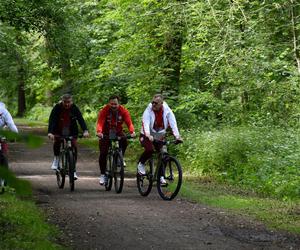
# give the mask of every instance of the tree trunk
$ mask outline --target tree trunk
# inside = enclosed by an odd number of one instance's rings
[[[19,80],[18,87],[18,109],[17,116],[19,117],[23,117],[25,113],[26,109],[26,105],[25,90],[25,71],[22,65],[21,65],[19,70],[18,71],[18,76]]]
[[[173,99],[177,99],[179,94],[181,63],[182,50],[183,38],[183,34],[181,25],[175,22],[173,30],[174,30],[166,40],[164,47],[165,55],[167,63],[165,67],[164,72],[166,79],[162,87],[162,92],[167,96]]]
[[[26,104],[25,85],[25,81],[26,73],[22,56],[20,53],[16,52],[16,61],[18,65],[17,75],[18,83],[18,107],[17,116],[19,117],[23,117],[25,113],[26,109]],[[16,39],[16,43],[20,45],[20,47],[22,42],[21,39],[23,39],[19,36],[17,36]]]
[[[291,6],[291,10],[290,8],[291,14],[292,30],[293,38],[293,42],[295,61],[296,59],[298,73],[300,74],[300,59],[299,44],[299,40],[297,27],[298,23],[297,22],[297,18],[299,15],[296,9],[299,6],[295,6],[294,0],[290,0]]]
[[[72,87],[73,81],[71,71],[71,65],[70,60],[68,55],[64,53],[62,53],[61,56],[61,79],[62,79],[64,83],[63,92],[68,93],[66,92],[71,93],[72,91]]]

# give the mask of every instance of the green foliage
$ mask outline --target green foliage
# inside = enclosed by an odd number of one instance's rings
[[[24,197],[26,196],[29,197],[31,196],[31,186],[29,182],[23,180],[17,179],[13,173],[7,169],[1,166],[0,167],[0,176],[1,178],[6,180],[9,187],[14,189],[17,195]]]
[[[187,141],[180,153],[185,160],[188,170],[192,172],[201,172],[205,175],[211,175],[216,177],[221,180],[238,185],[245,186],[253,189],[264,194],[285,199],[291,199],[298,198],[300,194],[300,175],[299,168],[300,162],[299,151],[300,145],[299,131],[291,129],[290,130],[266,127],[262,128],[256,127],[235,127],[233,128],[225,128],[219,131],[210,131],[206,132],[194,131],[186,132],[185,136]]]
[[[26,117],[31,120],[41,121],[44,122],[48,122],[49,117],[52,109],[52,107],[48,107],[40,104],[36,104],[29,112],[28,111]]]
[[[32,201],[19,200],[11,193],[6,193],[1,195],[0,204],[0,233],[1,249],[63,249],[62,247],[51,242],[54,241],[54,237],[57,232],[55,228],[46,224],[44,216],[41,213],[36,207]]]

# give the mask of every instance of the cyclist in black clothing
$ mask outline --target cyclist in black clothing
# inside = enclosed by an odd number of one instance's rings
[[[58,138],[61,136],[73,136],[72,144],[75,148],[75,159],[77,154],[77,142],[76,138],[78,137],[78,127],[77,122],[78,122],[83,132],[83,137],[88,137],[89,133],[84,119],[78,107],[73,103],[71,94],[64,94],[61,99],[59,103],[55,105],[51,112],[49,119],[48,130],[48,137],[54,142],[53,145],[54,159],[52,165],[50,169],[57,170],[58,166],[61,140]],[[74,176],[76,180],[78,177],[75,171]]]

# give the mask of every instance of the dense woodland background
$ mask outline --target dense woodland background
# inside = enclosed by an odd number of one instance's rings
[[[120,94],[123,102],[130,111],[136,127],[139,128],[142,113],[154,93],[161,92],[166,96],[166,100],[175,112],[185,142],[176,152],[184,163],[185,174],[190,173],[194,176],[203,175],[252,189],[265,195],[278,197],[282,199],[298,199],[300,195],[300,42],[300,3],[295,0],[189,0],[185,1],[135,0],[6,0],[0,2],[0,98],[15,116],[47,121],[51,108],[63,93],[70,92],[89,123],[90,131],[94,130],[98,110],[106,103],[109,95]]]

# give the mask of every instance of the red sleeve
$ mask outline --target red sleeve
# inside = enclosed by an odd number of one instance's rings
[[[106,106],[101,110],[99,111],[98,116],[96,128],[96,132],[98,133],[102,133],[103,132],[103,128],[105,123],[105,121],[107,114],[107,106]]]
[[[134,132],[134,128],[131,118],[129,111],[126,108],[122,107],[123,118],[127,126],[130,133],[133,133]]]

